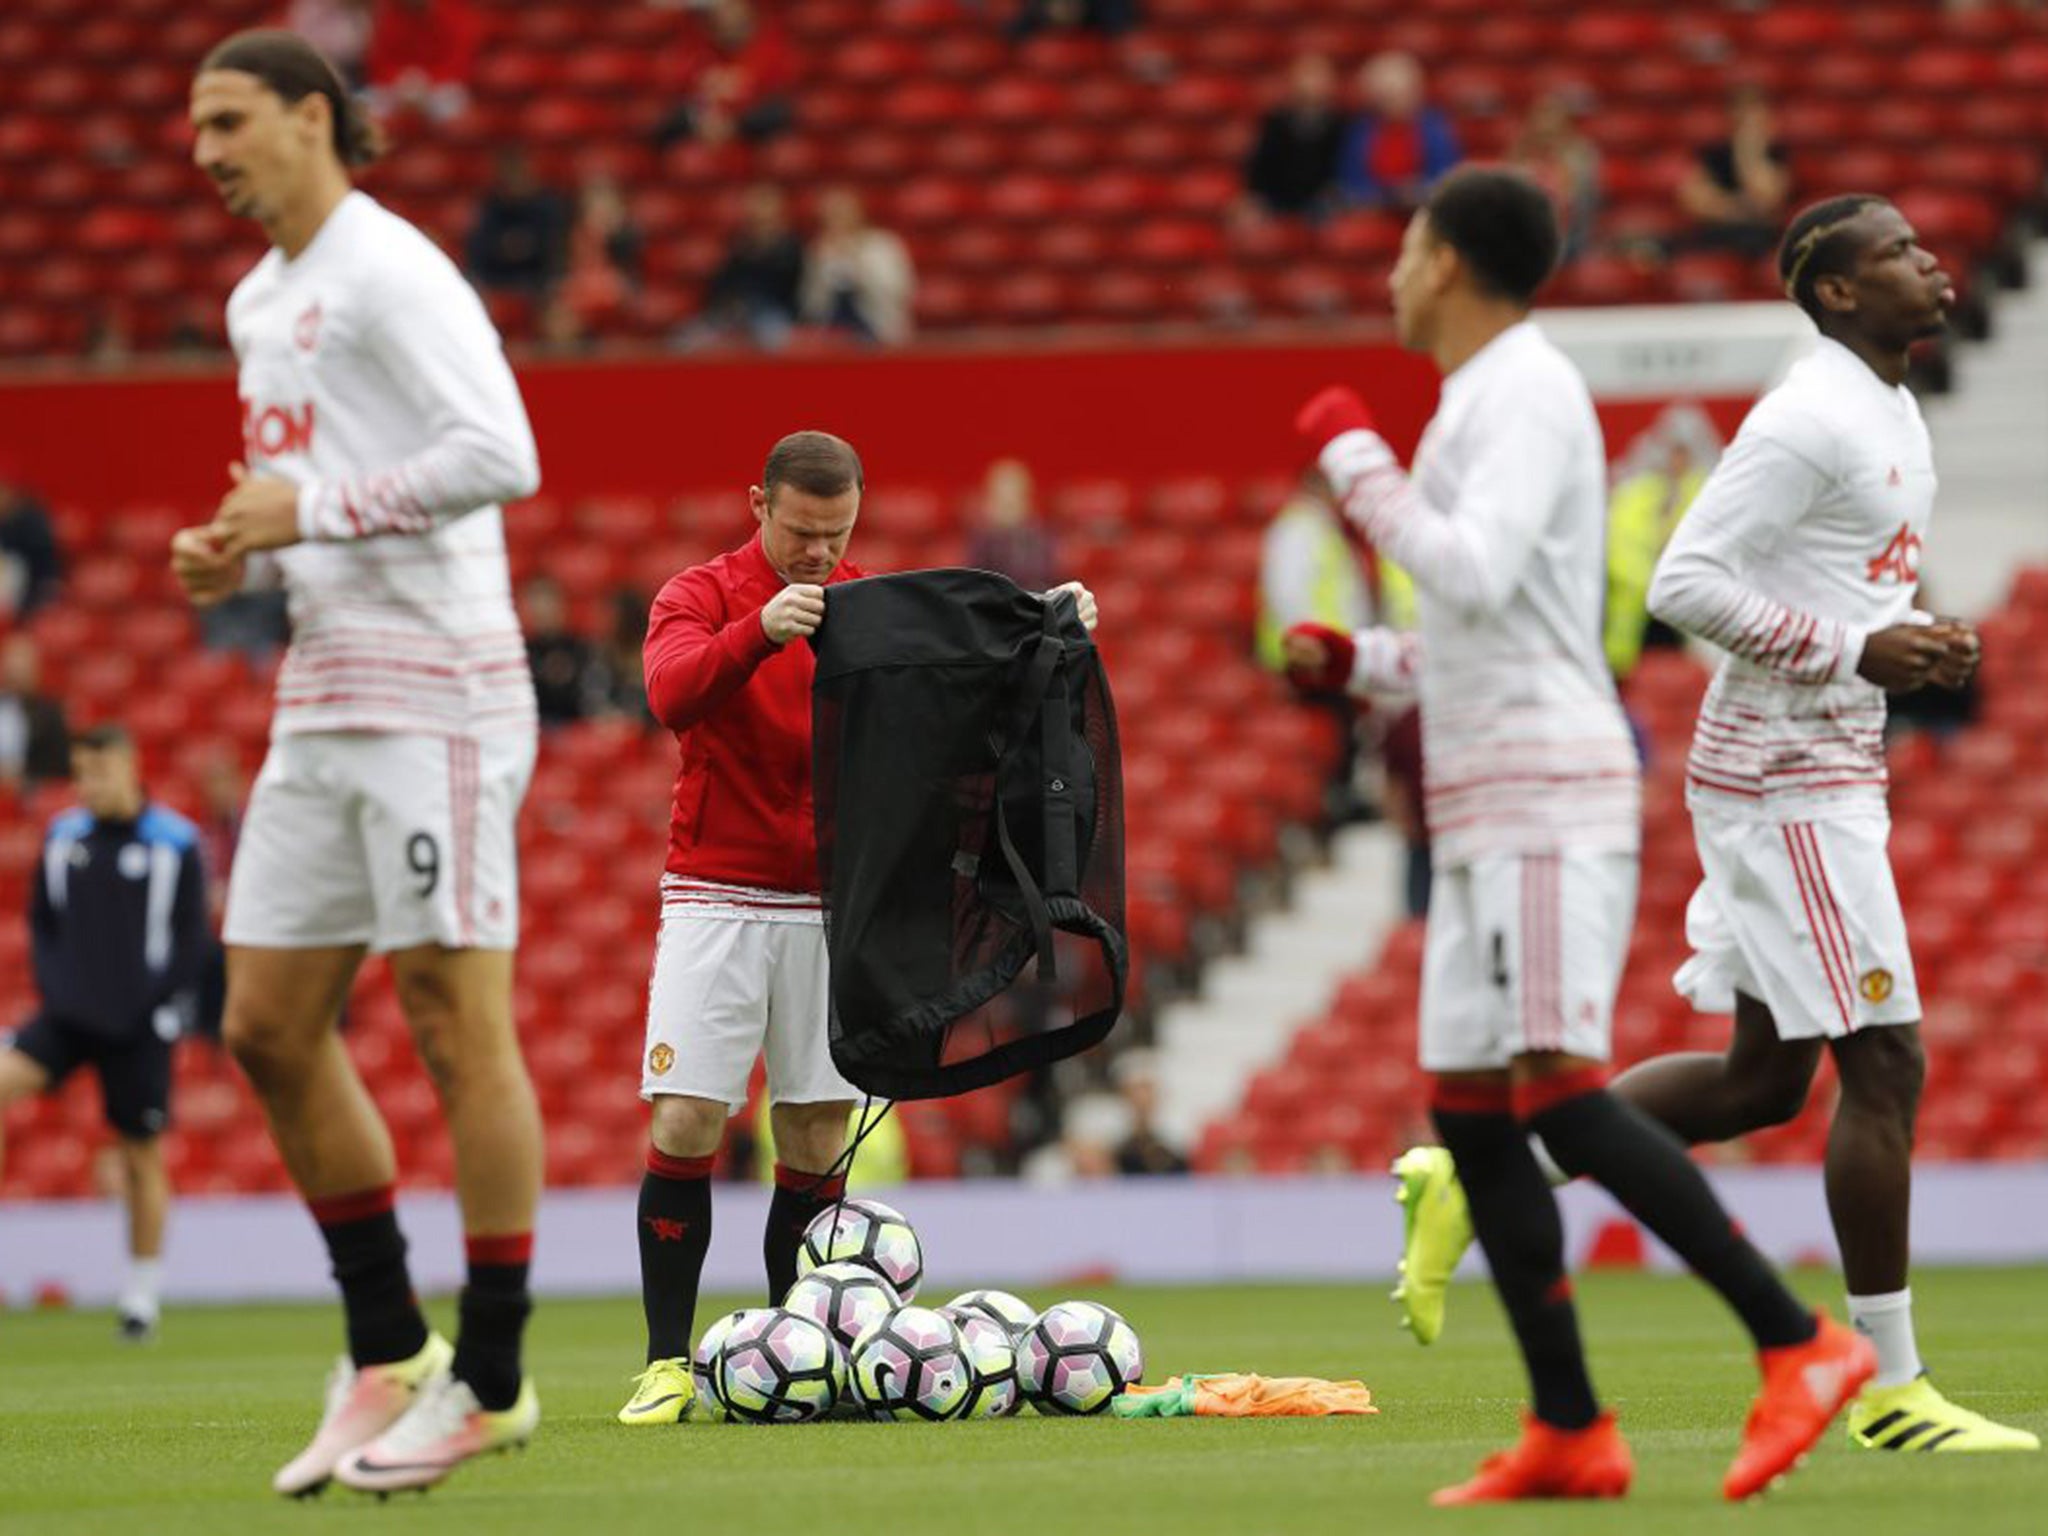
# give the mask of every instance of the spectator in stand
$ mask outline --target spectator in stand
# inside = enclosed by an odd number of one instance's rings
[[[628,718],[650,730],[656,725],[647,703],[644,670],[644,645],[651,605],[645,592],[632,588],[620,588],[610,598],[611,621],[597,657],[601,704],[610,713]]]
[[[809,323],[851,333],[866,341],[892,346],[904,343],[911,335],[915,273],[908,249],[901,237],[869,223],[858,195],[848,187],[826,190],[819,203],[820,230],[807,251],[801,291],[802,317]]]
[[[375,9],[366,61],[367,95],[372,111],[381,116],[404,108],[416,111],[436,122],[450,121],[468,108],[470,79],[481,35],[481,20],[469,0],[380,0]]]
[[[1272,517],[1262,540],[1259,581],[1260,611],[1254,640],[1259,661],[1277,672],[1286,666],[1282,636],[1294,625],[1310,621],[1349,634],[1370,624],[1372,605],[1368,584],[1326,478],[1313,464],[1303,471],[1294,492]]]
[[[366,83],[365,69],[373,23],[371,0],[292,0],[284,25],[305,39],[334,66],[351,92],[360,91]]]
[[[1086,1092],[1068,1101],[1060,1113],[1060,1140],[1036,1150],[1026,1158],[1021,1171],[1028,1182],[1049,1185],[1115,1177],[1118,1173],[1117,1151],[1131,1133],[1132,1119],[1128,1106],[1118,1096],[1104,1092]]]
[[[14,790],[67,777],[71,770],[69,734],[62,703],[41,691],[40,655],[33,637],[18,630],[0,642],[0,788]]]
[[[1036,509],[1034,480],[1028,467],[1019,459],[1005,458],[990,464],[975,512],[966,558],[968,566],[1004,574],[1028,591],[1045,592],[1056,584],[1057,555],[1054,538]]]
[[[658,125],[655,137],[661,148],[691,136],[714,146],[738,139],[758,143],[786,131],[794,121],[795,53],[779,24],[759,16],[750,0],[712,0],[703,17],[701,34],[680,56],[670,88],[682,100]]]
[[[63,563],[52,520],[43,501],[12,466],[0,460],[0,619],[23,622],[57,595],[61,582]]]
[[[1140,20],[1137,0],[1023,0],[1006,30],[1013,39],[1021,40],[1042,31],[1087,28],[1111,37],[1120,37],[1132,30]]]
[[[1632,674],[1645,647],[1683,649],[1684,638],[1647,612],[1647,594],[1657,560],[1718,458],[1721,442],[1710,419],[1696,406],[1683,402],[1669,407],[1618,456],[1608,509],[1607,600],[1603,644],[1611,670],[1619,682]]]
[[[538,302],[562,275],[567,243],[568,217],[560,195],[538,181],[523,150],[508,147],[499,154],[493,181],[485,191],[466,243],[466,263],[472,280],[485,292],[518,294]]]
[[[119,300],[100,306],[90,321],[85,346],[86,360],[102,369],[113,370],[125,368],[133,358],[136,349],[133,337],[133,314],[128,305]]]
[[[1338,107],[1338,75],[1334,64],[1326,54],[1309,52],[1298,55],[1290,67],[1285,98],[1263,118],[1245,169],[1246,190],[1255,209],[1274,215],[1312,218],[1326,212],[1334,191],[1339,157],[1346,135],[1346,124]]]
[[[1425,100],[1425,80],[1421,65],[1412,54],[1390,50],[1374,56],[1363,66],[1358,80],[1367,109],[1351,124],[1339,154],[1337,181],[1343,200],[1354,206],[1406,213],[1419,206],[1430,185],[1462,159],[1460,144],[1448,116]]]
[[[579,312],[564,292],[557,288],[543,303],[535,319],[532,345],[539,353],[551,357],[572,357],[590,354],[595,348],[595,338]]]
[[[548,576],[534,576],[525,583],[519,594],[522,627],[525,633],[528,662],[533,675],[538,715],[544,725],[553,726],[584,719],[595,711],[601,686],[591,643],[570,629],[566,602],[558,584]]]
[[[1730,131],[1727,138],[1701,149],[1678,190],[1680,205],[1696,226],[1683,242],[1695,248],[1728,250],[1745,257],[1760,257],[1775,251],[1792,188],[1788,154],[1775,138],[1770,106],[1760,87],[1746,83],[1735,88],[1729,100]]]
[[[598,326],[627,312],[634,302],[641,271],[643,235],[632,219],[618,182],[602,174],[587,178],[579,190],[574,221],[568,237],[567,268],[561,296],[583,328]]]
[[[1561,242],[1560,264],[1568,262],[1585,249],[1597,217],[1601,197],[1599,152],[1578,129],[1569,103],[1561,93],[1552,93],[1539,100],[1532,108],[1510,149],[1509,162],[1530,176],[1549,194],[1557,213]]]
[[[1158,1100],[1158,1064],[1154,1053],[1144,1049],[1127,1050],[1116,1062],[1111,1074],[1129,1113],[1129,1129],[1114,1152],[1117,1171],[1128,1176],[1187,1174],[1190,1166],[1186,1157],[1162,1138],[1154,1125]]]
[[[1373,623],[1412,619],[1413,591],[1404,572],[1355,545],[1321,469],[1311,465],[1304,469],[1293,491],[1268,524],[1262,543],[1259,578],[1260,605],[1254,637],[1257,660],[1274,671],[1286,669],[1285,633],[1296,624],[1314,623],[1348,634]],[[1324,815],[1337,825],[1366,818],[1371,810],[1357,783],[1363,735],[1369,737],[1384,728],[1386,716],[1344,693],[1306,699],[1308,706],[1328,713],[1340,731],[1342,747],[1325,786]]]
[[[708,283],[703,314],[685,331],[685,345],[696,345],[737,331],[766,350],[777,350],[786,343],[797,313],[804,266],[804,250],[789,221],[786,197],[777,186],[757,182],[745,194],[740,228],[734,233],[724,258]]]

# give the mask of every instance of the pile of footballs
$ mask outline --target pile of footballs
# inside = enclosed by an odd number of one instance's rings
[[[1014,1294],[988,1288],[966,1291],[939,1308],[914,1305],[925,1272],[921,1243],[906,1217],[881,1201],[853,1197],[819,1214],[808,1226],[799,1251],[799,1277],[780,1307],[740,1310],[716,1320],[704,1332],[693,1355],[697,1419],[776,1424],[809,1422],[832,1415],[924,1422],[1011,1416],[1028,1406],[1048,1415],[1098,1415],[1127,1387],[1143,1379],[1140,1339],[1121,1314],[1086,1299],[1062,1301],[1040,1313]]]

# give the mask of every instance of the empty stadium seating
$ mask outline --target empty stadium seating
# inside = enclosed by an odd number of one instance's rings
[[[1381,217],[1342,218],[1318,230],[1235,221],[1237,167],[1286,58],[1299,47],[1327,48],[1348,65],[1385,46],[1420,53],[1473,154],[1499,155],[1539,94],[1568,91],[1602,153],[1606,203],[1597,250],[1561,275],[1552,300],[1580,304],[1776,296],[1766,267],[1718,256],[1645,263],[1638,240],[1674,232],[1673,192],[1691,148],[1719,131],[1721,97],[1734,79],[1757,80],[1774,93],[1800,187],[1810,193],[1853,186],[1911,196],[1910,213],[1966,283],[1977,268],[2004,266],[2008,221],[2039,202],[2048,108],[2048,20],[2007,6],[1950,14],[1924,0],[1833,6],[1649,5],[1637,0],[1489,4],[1482,0],[1286,0],[1252,5],[1152,0],[1146,27],[1120,44],[1069,34],[1006,45],[978,9],[944,0],[762,0],[786,19],[804,60],[797,129],[755,151],[685,143],[658,154],[649,133],[665,106],[655,81],[691,21],[677,8],[496,1],[469,113],[443,128],[400,123],[397,149],[366,184],[457,249],[497,146],[523,142],[558,183],[600,166],[623,180],[648,238],[646,292],[598,324],[606,336],[660,337],[694,311],[746,181],[765,176],[808,196],[829,181],[859,186],[877,220],[906,234],[920,269],[919,318],[927,330],[1071,323],[1138,325],[1379,313],[1396,227]],[[16,70],[19,99],[0,126],[0,164],[11,190],[0,213],[0,357],[75,352],[110,322],[142,350],[195,338],[220,343],[220,301],[260,248],[183,163],[182,95],[190,66],[228,29],[274,18],[267,0],[205,0],[164,24],[144,4],[33,0],[0,16],[0,62]],[[503,301],[498,318],[517,336],[534,323],[530,305]]]

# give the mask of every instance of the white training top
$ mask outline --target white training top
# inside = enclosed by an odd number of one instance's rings
[[[1926,617],[1913,613],[1920,552],[1936,489],[1930,439],[1911,391],[1884,383],[1869,366],[1841,344],[1825,339],[1756,405],[1681,522],[1657,569],[1649,595],[1650,611],[1671,625],[1730,652],[1703,703],[1688,767],[1690,804],[1716,814],[1784,822],[1884,809],[1886,699],[1881,689],[1855,675],[1868,633]]]
[[[1444,380],[1438,409],[1421,440],[1411,481],[1376,433],[1346,432],[1324,449],[1322,468],[1346,494],[1345,508],[1374,545],[1413,576],[1419,592],[1419,668],[1427,816],[1436,864],[1446,868],[1488,855],[1575,849],[1633,853],[1640,839],[1640,765],[1604,655],[1606,460],[1598,419],[1582,376],[1531,321],[1505,330]],[[1407,687],[1418,668],[1417,646],[1381,630],[1360,635],[1358,683]]]
[[[517,386],[481,300],[452,263],[420,231],[360,192],[351,192],[295,260],[272,248],[237,287],[228,303],[228,331],[239,361],[245,455],[249,469],[298,483],[301,542],[252,562],[252,581],[283,579],[294,636],[280,672],[273,732],[358,731],[475,735],[535,729],[534,694],[511,594],[499,502],[531,494],[539,484],[536,448]]]

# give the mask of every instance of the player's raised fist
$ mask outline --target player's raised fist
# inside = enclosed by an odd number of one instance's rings
[[[768,639],[779,646],[816,633],[824,614],[824,589],[816,584],[792,584],[785,587],[761,609],[761,625]]]
[[[222,601],[239,589],[243,578],[244,563],[241,556],[227,554],[213,532],[209,528],[189,527],[174,532],[170,547],[173,574],[192,603],[199,607],[210,607]]]
[[[1943,626],[1906,623],[1875,631],[1868,636],[1857,669],[1858,675],[1888,692],[1911,692],[1927,684],[1949,658],[1950,640]]]
[[[1283,636],[1283,653],[1288,681],[1299,691],[1309,694],[1332,694],[1346,691],[1355,666],[1356,645],[1351,635],[1335,628],[1312,621],[1292,625]]]
[[[1374,420],[1363,399],[1349,386],[1333,385],[1325,388],[1309,399],[1296,414],[1294,425],[1296,431],[1318,452],[1333,439],[1349,431],[1376,431]]]

